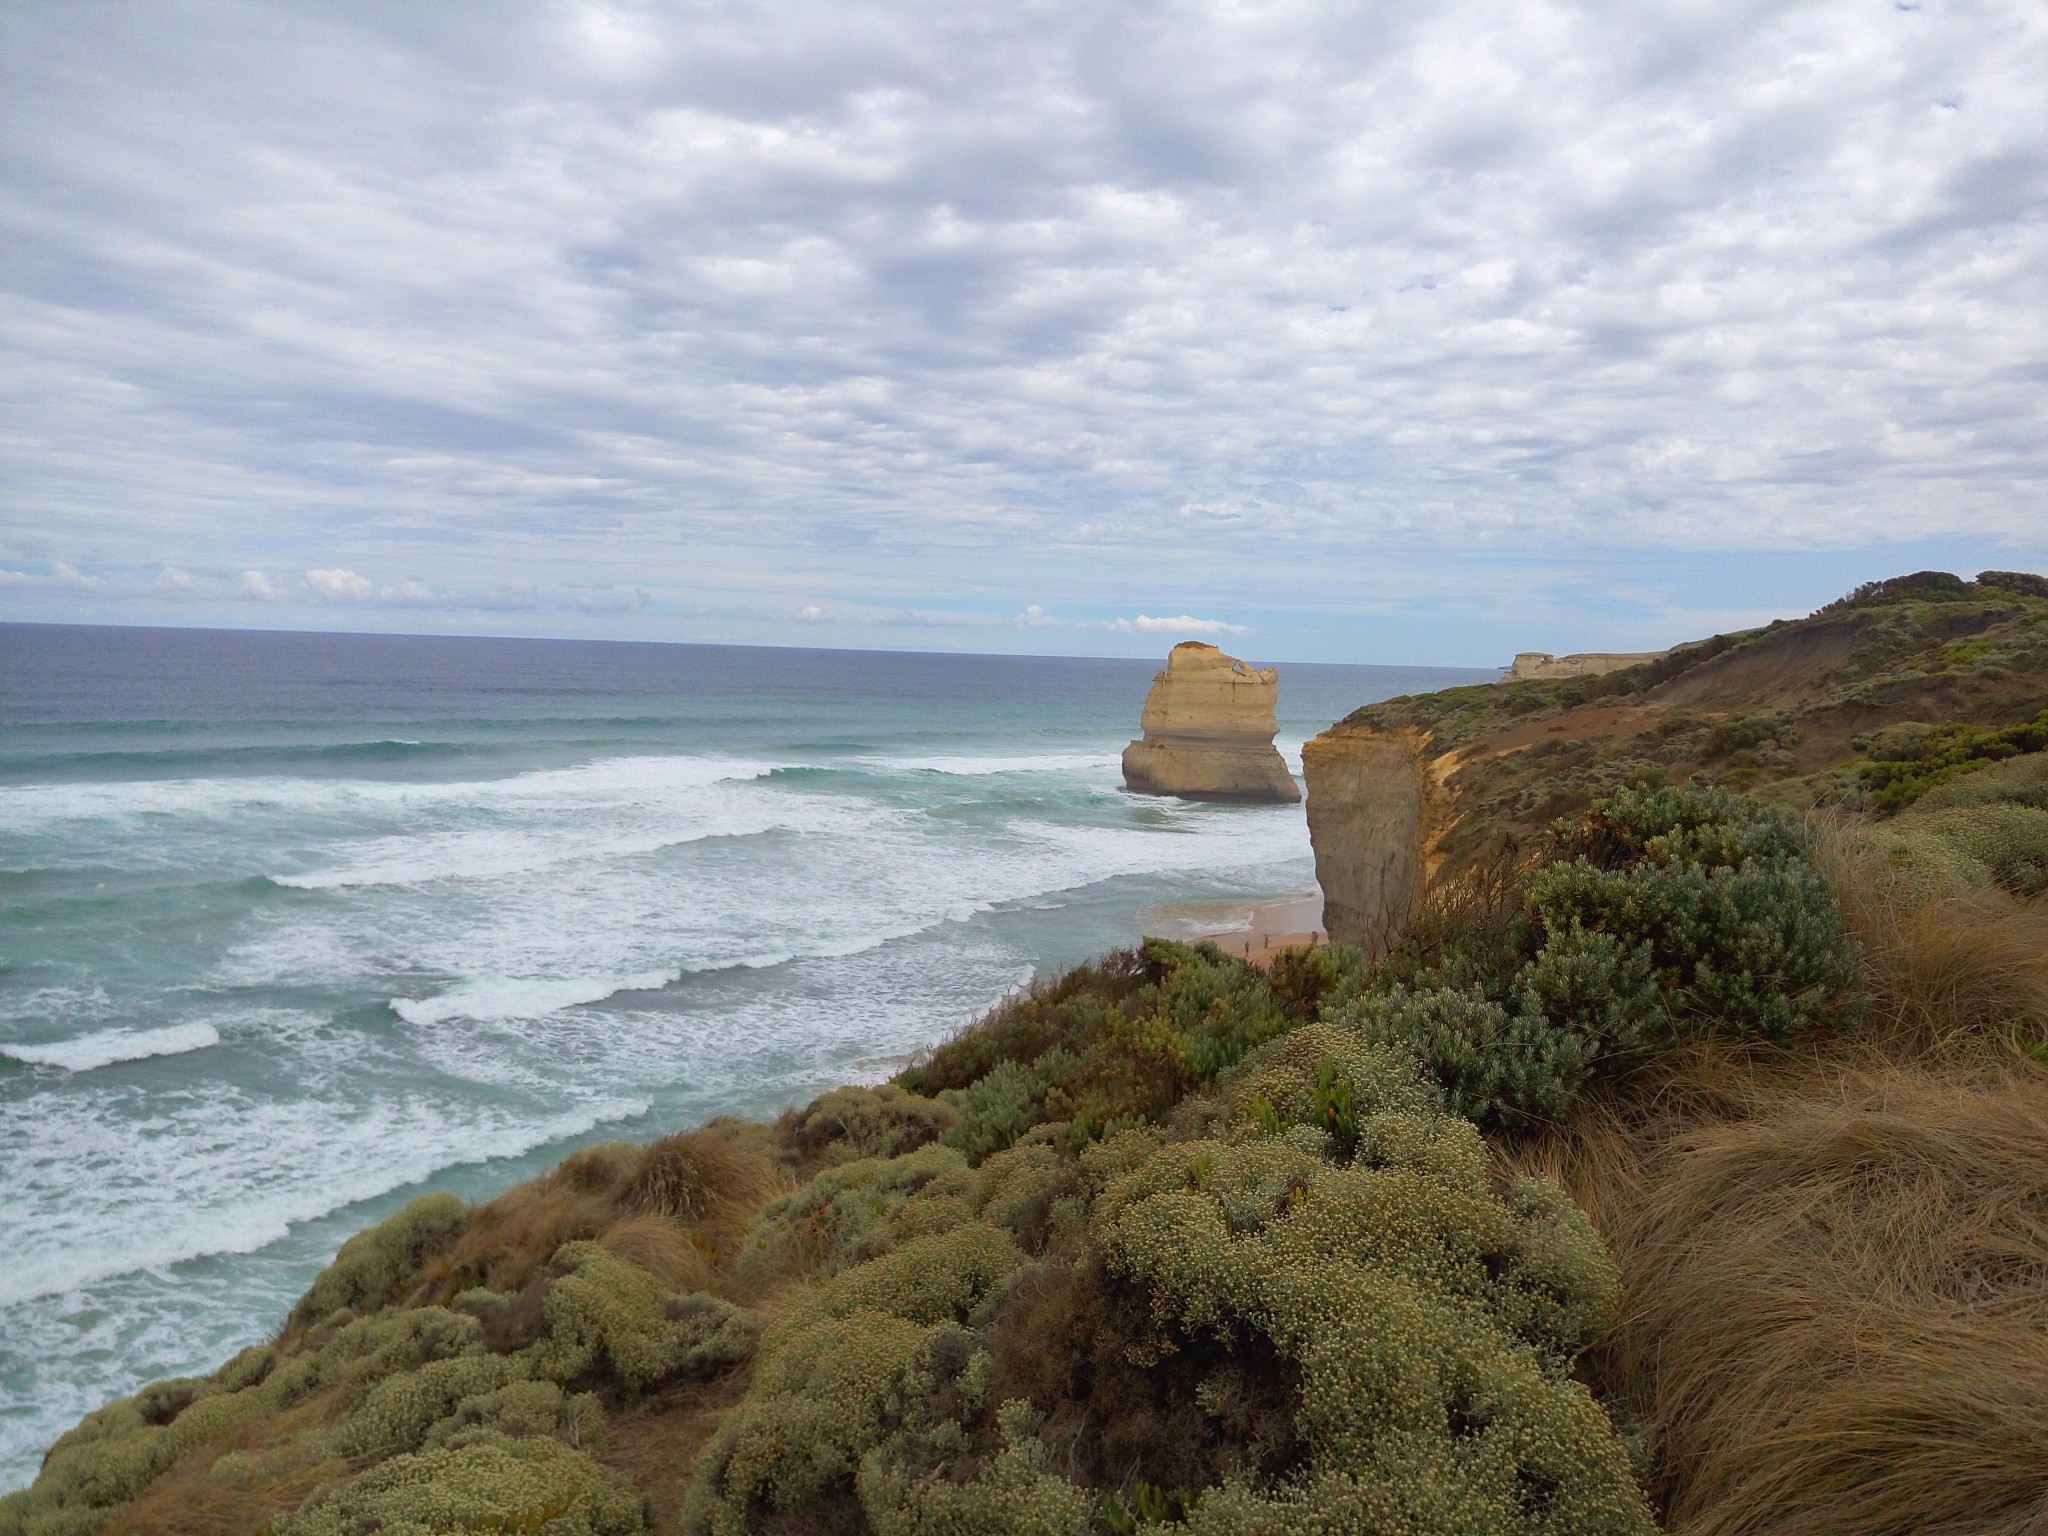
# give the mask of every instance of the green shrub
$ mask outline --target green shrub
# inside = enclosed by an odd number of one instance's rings
[[[1559,1025],[1541,1013],[1513,1013],[1476,991],[1445,987],[1417,993],[1394,990],[1367,997],[1334,1016],[1376,1044],[1403,1046],[1415,1052],[1444,1088],[1452,1109],[1480,1123],[1510,1125],[1559,1116],[1602,1055],[1605,1042],[1583,1031]]]
[[[714,1375],[752,1353],[752,1325],[740,1310],[710,1295],[673,1299],[647,1272],[591,1242],[564,1244],[553,1261],[566,1272],[548,1287],[542,1304],[549,1336],[531,1350],[531,1373],[564,1384],[595,1372],[633,1392],[677,1375]]]
[[[842,1318],[811,1316],[778,1334],[765,1354],[746,1400],[728,1415],[701,1455],[685,1509],[684,1530],[722,1535],[758,1529],[761,1516],[806,1513],[824,1519],[854,1503],[850,1486],[863,1454],[883,1438],[890,1399],[920,1360],[933,1330],[886,1313],[874,1312]]]
[[[1636,954],[1646,949],[1662,1008],[1673,1016],[1713,1019],[1741,1033],[1782,1039],[1844,1009],[1860,978],[1860,954],[1844,933],[1831,884],[1812,862],[1806,838],[1795,820],[1713,789],[1622,790],[1558,833],[1562,849],[1577,856],[1536,871],[1525,886],[1526,948],[1540,954],[1559,934],[1606,934],[1619,944],[1616,977],[1628,988]],[[1602,987],[1586,1002],[1598,1010],[1628,1014],[1633,1002]],[[1573,1008],[1574,1024],[1587,1028],[1584,1008]]]
[[[600,1445],[604,1437],[604,1413],[595,1395],[590,1393],[568,1394],[551,1381],[515,1380],[500,1388],[462,1399],[422,1437],[419,1449],[434,1449],[447,1445],[473,1430],[488,1429],[514,1439],[547,1435],[579,1450]]]
[[[978,1161],[1042,1124],[1062,1122],[1072,1143],[1103,1135],[1111,1129],[1156,1119],[1257,1045],[1299,1022],[1350,960],[1293,963],[1277,992],[1255,968],[1225,955],[1212,944],[1186,945],[1150,938],[1136,951],[1119,952],[1011,1000],[898,1078],[904,1089],[941,1096],[961,1117],[942,1139]]]
[[[1926,898],[1988,889],[1995,885],[2020,896],[2038,896],[2048,885],[2048,811],[2023,803],[1989,797],[1932,810],[1927,801],[1867,834],[1867,845],[1881,857],[1907,892]]]
[[[395,1298],[393,1293],[416,1272],[425,1256],[453,1239],[466,1218],[466,1207],[452,1194],[437,1192],[418,1197],[390,1218],[351,1237],[292,1310],[290,1328],[303,1328],[342,1308],[373,1309]]]
[[[938,1046],[928,1059],[900,1073],[895,1081],[912,1093],[935,1096],[943,1090],[965,1088],[1005,1060],[1027,1065],[1056,1047],[1082,1048],[1100,1033],[1105,1013],[1159,980],[1159,970],[1145,950],[1121,950],[1035,985],[993,1009],[987,1017]]]
[[[945,1090],[945,1099],[959,1118],[939,1139],[945,1144],[960,1151],[973,1163],[1005,1148],[1043,1119],[1044,1102],[1050,1084],[1037,1068],[1006,1060],[997,1063],[987,1074],[965,1088]],[[1063,1067],[1073,1060],[1070,1054],[1056,1047],[1037,1058],[1039,1063],[1054,1059]]]
[[[525,1375],[524,1363],[508,1356],[480,1354],[428,1363],[416,1370],[387,1377],[370,1390],[363,1403],[336,1428],[331,1441],[336,1452],[344,1457],[385,1457],[419,1448],[430,1429],[456,1409],[463,1401],[494,1392]]]
[[[742,1267],[756,1269],[788,1264],[829,1274],[880,1252],[888,1222],[913,1194],[937,1182],[950,1187],[969,1178],[969,1166],[960,1151],[941,1145],[928,1145],[916,1151],[889,1159],[868,1158],[826,1169],[801,1188],[767,1205],[756,1219],[748,1237]]]
[[[2048,810],[2048,752],[2030,754],[1992,764],[1931,789],[1915,803],[1914,811],[1928,812],[2007,802]]]
[[[1998,762],[2048,750],[2048,709],[2031,719],[2002,727],[1984,727],[1959,722],[1915,728],[1895,728],[1870,741],[1867,758],[1858,770],[1868,789],[1871,806],[1879,811],[1899,811],[1940,785]]]
[[[273,1523],[274,1536],[358,1536],[367,1531],[386,1536],[440,1536],[452,1532],[528,1532],[543,1536],[640,1536],[645,1530],[643,1500],[624,1479],[571,1448],[548,1437],[514,1439],[487,1429],[473,1429],[438,1448],[385,1460],[351,1481],[317,1492],[300,1510]]]
[[[1090,1145],[1073,1161],[1039,1140],[993,1156],[970,1175],[919,1184],[875,1231],[876,1256],[845,1268],[765,1336],[751,1388],[700,1458],[683,1528],[707,1536],[799,1528],[907,1533],[1093,1532],[1117,1516],[1182,1515],[1189,1531],[1647,1532],[1653,1528],[1620,1439],[1567,1367],[1614,1315],[1618,1280],[1585,1218],[1552,1186],[1528,1180],[1494,1192],[1484,1144],[1471,1121],[1445,1112],[1413,1057],[1335,1022],[1318,1022],[1275,1039],[1244,1057],[1223,1086],[1238,1129],[1184,1140],[1133,1130]],[[1090,1413],[1130,1419],[1117,1393],[1152,1388],[1177,1431],[1215,1442],[1193,1462],[1225,1469],[1199,1488],[1170,1475],[1192,1454],[1176,1439],[1143,1451],[1161,1463],[1110,1469],[1094,1456]],[[1016,1239],[1062,1201],[1076,1216],[1038,1261]],[[1063,1469],[1092,1467],[1111,1482],[1078,1482]],[[1036,1380],[1036,1401],[1009,1387]]]
[[[2048,578],[2036,573],[1986,570],[1977,574],[1976,582],[1980,587],[2007,591],[2038,598],[2048,598]]]
[[[894,1157],[933,1141],[953,1126],[957,1115],[950,1105],[908,1091],[893,1082],[874,1087],[841,1087],[820,1096],[805,1108],[785,1115],[777,1128],[783,1144],[810,1161],[836,1163],[870,1157]]]
[[[1982,866],[1998,884],[2021,895],[2039,894],[2048,883],[2048,811],[2024,805],[2005,803],[1936,811],[1924,818],[1927,831],[1947,841]]]
[[[1780,1038],[1853,1010],[1861,956],[1845,935],[1830,882],[1813,864],[1807,836],[1797,821],[1719,790],[1637,786],[1617,791],[1552,831],[1557,858],[1522,877],[1513,910],[1493,898],[1419,925],[1389,957],[1344,978],[1325,998],[1323,1014],[1375,1042],[1412,1050],[1443,1088],[1451,1108],[1485,1125],[1510,1128],[1559,1117],[1588,1078],[1667,1044],[1680,1025]]]

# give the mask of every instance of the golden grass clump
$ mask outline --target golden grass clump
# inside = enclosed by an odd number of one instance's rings
[[[645,1215],[628,1218],[607,1229],[597,1242],[602,1249],[641,1268],[667,1291],[682,1294],[709,1289],[717,1282],[714,1264],[689,1231],[662,1217]]]
[[[1858,1536],[1937,1530],[1956,1536],[2019,1536],[2048,1522],[2048,1104],[2048,1081],[2024,1064],[1961,1082],[1950,1072],[1880,1066],[1847,1072],[1718,1061],[1668,1090],[1691,1110],[1630,1127],[1612,1113],[1582,1115],[1571,1133],[1524,1151],[1524,1163],[1559,1176],[1587,1207],[1621,1269],[1628,1309],[1595,1361],[1594,1380],[1627,1403],[1653,1433],[1670,1530],[1690,1536],[1765,1536],[1823,1531]]]
[[[694,1225],[704,1239],[730,1248],[758,1208],[788,1183],[773,1158],[766,1131],[759,1127],[716,1121],[709,1127],[666,1137],[643,1148],[631,1166],[623,1190],[622,1206],[639,1215],[655,1215]]]
[[[560,1246],[593,1239],[653,1272],[665,1283],[693,1289],[715,1284],[718,1266],[736,1250],[755,1212],[791,1182],[777,1158],[768,1129],[735,1121],[719,1121],[642,1146],[621,1141],[580,1149],[552,1171],[473,1209],[454,1240],[419,1273],[415,1300],[443,1300],[471,1286],[515,1294],[533,1282]]]
[[[1563,1126],[1506,1150],[1508,1168],[1554,1176],[1585,1206],[1621,1270],[1627,1303],[1621,1324],[1587,1360],[1588,1379],[1642,1422],[1653,1446],[1652,1482],[1674,1536],[1906,1536],[2016,1536],[2048,1530],[2048,1072],[2037,1058],[2048,1029],[2048,904],[1961,882],[1931,882],[1887,856],[1884,841],[1837,825],[1819,839],[1850,932],[1863,946],[1870,1009],[1859,1030],[1786,1049],[1700,1045],[1584,1102]]]
[[[1839,825],[1824,829],[1818,840],[1821,859],[1831,872],[1846,927],[1862,947],[1874,1027],[1890,1054],[1945,1048],[1978,1049],[1997,1036],[2034,1046],[2048,1040],[2048,902],[2016,898],[2003,890],[1962,879],[1930,879],[1925,866],[1903,865],[1888,857],[1885,845]]]

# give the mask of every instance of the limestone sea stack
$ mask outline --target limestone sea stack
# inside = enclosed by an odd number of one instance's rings
[[[1131,791],[1196,799],[1276,803],[1297,803],[1301,792],[1272,741],[1276,733],[1277,670],[1256,669],[1204,642],[1184,642],[1172,648],[1166,668],[1156,674],[1141,716],[1142,739],[1131,742],[1121,758],[1126,787]]]

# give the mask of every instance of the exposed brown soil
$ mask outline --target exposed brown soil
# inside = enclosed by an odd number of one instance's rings
[[[625,1475],[648,1498],[651,1530],[658,1536],[680,1531],[681,1506],[693,1481],[695,1458],[728,1411],[743,1397],[748,1373],[739,1372],[715,1382],[681,1384],[609,1418],[604,1442],[591,1453],[596,1460]]]
[[[1766,700],[1779,707],[1820,699],[1846,667],[1866,625],[1856,618],[1812,621],[1754,645],[1731,650],[1648,692],[1645,699],[1670,708],[1692,710],[1747,710]]]

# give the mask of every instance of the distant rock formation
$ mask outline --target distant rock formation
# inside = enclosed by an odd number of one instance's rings
[[[1668,650],[1638,653],[1576,653],[1560,657],[1548,653],[1528,651],[1518,653],[1502,682],[1542,679],[1558,679],[1601,675],[1659,659],[1669,654]]]
[[[1144,735],[1125,749],[1122,762],[1126,786],[1131,791],[1196,799],[1294,803],[1302,796],[1272,740],[1276,733],[1277,672],[1273,668],[1255,669],[1203,642],[1184,642],[1172,648],[1166,668],[1156,674],[1140,719]]]

